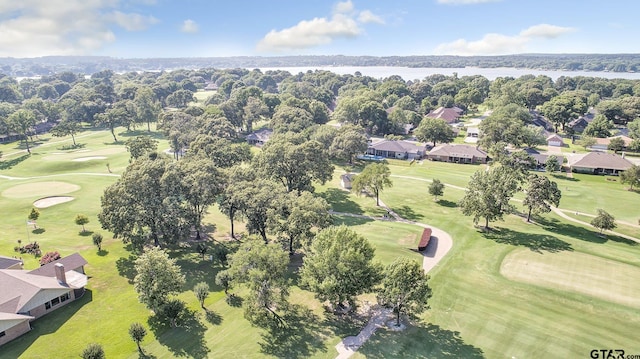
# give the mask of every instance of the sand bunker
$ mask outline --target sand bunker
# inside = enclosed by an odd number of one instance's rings
[[[7,189],[2,192],[2,196],[10,198],[25,198],[34,197],[39,198],[53,196],[70,193],[79,190],[81,187],[77,185],[69,183],[56,181],[47,181],[45,182],[37,182],[18,185]]]
[[[92,156],[90,157],[86,157],[76,158],[71,161],[74,161],[81,162],[93,160],[100,160],[108,158],[104,156]]]
[[[66,196],[54,196],[50,197],[42,198],[34,202],[33,205],[37,208],[45,208],[49,207],[74,200],[74,197]]]

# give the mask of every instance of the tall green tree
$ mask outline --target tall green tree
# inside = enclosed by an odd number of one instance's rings
[[[435,201],[437,201],[438,197],[442,196],[444,192],[444,184],[438,179],[433,179],[431,184],[429,185],[428,190],[429,194],[433,196]]]
[[[76,224],[82,226],[82,233],[84,233],[86,232],[85,228],[85,224],[89,223],[89,219],[86,215],[82,214],[77,214],[74,221],[75,221]]]
[[[139,353],[143,353],[143,351],[140,345],[140,344],[144,338],[146,336],[147,332],[143,325],[137,322],[135,322],[130,325],[129,330],[129,335],[131,338],[136,344],[138,348]]]
[[[428,284],[429,276],[424,271],[419,263],[414,260],[406,258],[399,258],[389,265],[385,267],[382,273],[382,285],[378,294],[379,301],[385,306],[391,307],[396,316],[396,326],[400,326],[400,319],[403,314],[413,315],[418,314],[428,308],[428,299],[432,296],[432,291]]]
[[[82,353],[81,356],[82,359],[104,359],[105,355],[103,347],[99,344],[95,343],[90,343],[85,348]]]
[[[597,209],[597,215],[591,220],[590,224],[596,228],[600,230],[600,234],[602,234],[604,230],[611,230],[616,228],[615,218],[610,214],[602,209]]]
[[[531,174],[528,179],[528,185],[526,189],[526,195],[523,204],[528,209],[527,222],[530,222],[531,214],[534,213],[547,213],[551,211],[550,205],[558,207],[561,197],[561,192],[558,188],[557,183],[549,180],[548,177],[535,174]]]
[[[262,152],[254,158],[256,169],[267,177],[283,184],[288,192],[295,191],[299,193],[303,191],[314,192],[313,181],[317,181],[323,184],[332,178],[334,168],[330,161],[328,152],[318,141],[310,141],[301,135],[287,134],[279,136],[274,136],[263,148]]]
[[[129,139],[125,142],[125,146],[128,152],[130,153],[131,159],[137,159],[141,157],[146,154],[151,153],[156,151],[158,146],[158,141],[148,136],[137,136],[134,138]]]
[[[548,156],[546,161],[545,164],[545,168],[546,172],[552,173],[559,170],[561,166],[557,157],[553,155],[549,155],[551,156]]]
[[[10,128],[21,136],[24,142],[27,152],[31,155],[31,151],[29,143],[29,138],[31,134],[33,127],[36,123],[36,117],[32,110],[20,109],[8,115],[8,123]]]
[[[347,160],[351,164],[355,156],[363,153],[367,150],[368,144],[366,135],[363,129],[359,127],[351,125],[346,125],[338,129],[331,143],[329,151],[332,157]]]
[[[608,147],[609,150],[613,150],[616,154],[620,151],[622,151],[625,147],[625,141],[620,137],[615,137],[611,139],[609,144]]]
[[[355,304],[355,297],[363,293],[369,292],[380,280],[381,267],[373,262],[375,251],[374,247],[362,236],[345,226],[327,228],[319,232],[309,247],[304,263],[300,271],[300,278],[303,286],[315,293],[320,300],[329,302],[333,307],[342,308],[347,304],[353,308]]]
[[[72,140],[74,146],[78,146],[75,139],[75,135],[80,131],[81,127],[77,122],[68,120],[63,120],[53,127],[50,132],[54,137],[58,137],[71,136]]]
[[[632,165],[630,168],[620,173],[620,182],[623,184],[629,184],[629,190],[633,190],[634,186],[640,186],[640,166],[636,165]]]
[[[280,201],[268,213],[268,227],[270,231],[284,241],[288,247],[289,254],[293,255],[296,249],[300,248],[304,244],[312,240],[315,235],[315,231],[328,227],[331,223],[331,217],[328,212],[330,208],[329,204],[322,197],[316,197],[311,193],[306,191],[299,194],[290,192],[285,195],[280,196]]]
[[[425,117],[414,132],[418,140],[425,142],[431,142],[435,148],[437,143],[449,143],[453,141],[455,137],[455,134],[452,128],[447,122],[441,119]]]
[[[282,324],[282,319],[277,310],[286,306],[286,301],[289,291],[289,282],[286,277],[289,260],[287,253],[283,251],[279,245],[274,243],[265,245],[258,240],[249,240],[244,242],[235,253],[229,257],[229,267],[226,271],[234,284],[244,285],[250,290],[251,294],[245,302],[245,316],[250,322],[261,326],[271,321]]]
[[[193,291],[200,304],[201,307],[204,308],[204,302],[209,295],[209,285],[205,282],[199,282],[194,286]]]
[[[573,92],[566,92],[558,96],[552,98],[540,106],[540,111],[555,125],[555,132],[558,132],[558,127],[561,127],[563,131],[567,123],[576,118],[584,114],[587,110],[586,100],[579,95]]]
[[[469,182],[464,196],[459,203],[462,213],[467,216],[473,216],[473,220],[476,225],[481,218],[485,219],[485,229],[489,229],[489,222],[503,218],[504,214],[512,212],[514,208],[509,202],[516,191],[518,187],[518,180],[508,168],[504,166],[497,166],[482,170],[476,171],[472,176]]]
[[[135,266],[134,289],[138,295],[139,301],[155,312],[158,313],[162,306],[167,303],[171,295],[180,293],[185,282],[185,277],[175,260],[170,258],[165,251],[157,247],[153,247],[148,249],[140,256],[135,261]]]
[[[392,182],[390,178],[390,170],[386,163],[373,163],[367,165],[360,174],[357,175],[352,182],[352,190],[359,196],[364,190],[375,196],[376,200],[376,205],[379,206],[379,196],[381,191],[392,186]]]
[[[280,204],[285,193],[284,189],[280,185],[270,180],[262,179],[258,179],[254,181],[242,181],[230,184],[225,191],[225,196],[231,196],[227,203],[228,204],[238,205],[237,209],[242,215],[246,222],[247,230],[251,233],[259,234],[266,244],[268,242],[267,233],[269,226],[269,219],[271,214]]]
[[[160,104],[151,88],[147,86],[144,86],[137,89],[134,97],[135,111],[138,120],[147,124],[147,131],[151,133],[150,122],[156,122],[162,109]]]

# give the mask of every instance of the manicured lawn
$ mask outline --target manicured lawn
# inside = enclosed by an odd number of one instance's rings
[[[465,187],[471,174],[486,167],[425,161],[411,165],[405,161],[390,161],[393,187],[383,190],[381,199],[404,217],[439,227],[450,233],[455,243],[447,256],[430,273],[433,292],[430,310],[404,332],[378,331],[355,358],[424,357],[518,357],[587,357],[591,349],[618,347],[640,353],[636,333],[640,331],[640,313],[635,305],[610,297],[617,289],[633,301],[640,297],[638,285],[625,285],[624,278],[636,278],[640,270],[640,246],[615,236],[599,237],[591,227],[578,225],[551,214],[535,218],[537,224],[526,224],[520,216],[508,215],[503,222],[492,222],[493,231],[485,233],[475,228],[470,218],[462,216],[456,204],[465,192],[448,185],[441,200],[435,203],[426,190],[434,177],[449,185]],[[76,357],[90,341],[104,345],[108,358],[139,358],[126,330],[133,321],[141,322],[150,331],[142,344],[146,353],[155,358],[194,357],[243,357],[335,358],[335,346],[342,337],[358,334],[367,318],[347,320],[327,313],[312,294],[297,287],[295,260],[291,267],[291,301],[294,305],[287,318],[288,327],[277,333],[253,327],[244,319],[242,308],[228,304],[221,289],[213,281],[221,265],[201,258],[196,252],[194,243],[187,243],[171,250],[188,279],[181,297],[195,314],[185,325],[172,329],[156,321],[146,308],[138,303],[132,284],[134,255],[100,228],[97,218],[103,188],[115,182],[129,162],[122,143],[114,144],[109,132],[90,130],[78,135],[79,148],[65,149],[71,140],[41,137],[42,144],[30,158],[9,154],[19,149],[17,143],[0,145],[5,155],[0,163],[0,175],[21,178],[0,180],[3,220],[0,254],[11,256],[18,239],[39,241],[44,251],[57,250],[66,255],[78,251],[90,262],[86,269],[90,279],[86,296],[32,323],[35,330],[1,348],[1,358],[49,358],[53,352]],[[605,181],[604,177],[576,175],[574,180],[555,179],[563,192],[561,207],[587,213],[601,207],[620,219],[635,223],[640,216],[636,195],[618,182]],[[336,224],[346,224],[370,240],[376,249],[376,260],[386,264],[403,255],[421,262],[421,256],[413,250],[421,230],[418,226],[335,215]],[[338,188],[342,168],[338,168],[331,181],[315,191],[329,201],[334,211],[379,216],[386,214],[371,197],[357,196]],[[26,218],[36,198],[70,190],[73,201],[42,209],[37,231],[25,225]],[[228,240],[229,220],[213,206],[204,221],[213,240],[207,246],[236,246]],[[98,254],[89,236],[82,236],[72,219],[79,213],[89,216],[88,231],[105,234],[104,251]],[[212,292],[205,302],[208,313],[201,309],[190,289],[200,280],[209,283]],[[37,259],[25,254],[25,268],[37,268]],[[119,128],[118,137],[122,141],[146,131],[128,133]],[[236,222],[236,232],[245,231],[242,222]],[[247,294],[241,289],[232,290],[241,297]],[[166,141],[161,141],[160,149],[168,148]]]

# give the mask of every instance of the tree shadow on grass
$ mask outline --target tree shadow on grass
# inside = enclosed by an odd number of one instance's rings
[[[637,242],[612,234],[606,234],[606,236],[601,236],[595,229],[591,230],[582,226],[572,224],[561,221],[555,218],[540,218],[535,221],[545,229],[551,231],[562,234],[581,240],[593,243],[598,243],[600,244],[605,243],[609,240],[633,246],[638,246]]]
[[[359,217],[354,217],[342,215],[333,215],[333,224],[336,226],[344,225],[349,226],[361,225],[367,223],[375,221],[373,220],[375,219]]]
[[[317,194],[326,200],[330,204],[332,209],[337,212],[345,212],[357,214],[363,214],[364,212],[359,204],[349,199],[349,192],[344,191],[340,189],[334,188],[328,188],[325,192]]]
[[[529,233],[517,232],[507,228],[495,227],[491,231],[483,233],[484,237],[496,241],[494,242],[518,246],[524,246],[535,252],[540,253],[544,251],[550,252],[573,251],[572,245],[555,237],[550,235],[546,235]]]
[[[91,231],[81,231],[80,230],[79,235],[85,237],[90,236],[95,232]]]
[[[368,316],[362,315],[356,312],[342,313],[335,313],[328,309],[325,311],[325,319],[322,324],[324,326],[330,329],[333,333],[339,337],[344,338],[344,337],[357,335],[366,325],[369,319]]]
[[[39,228],[32,230],[31,233],[36,234],[41,234],[45,232],[47,230],[44,228]]]
[[[382,359],[391,357],[402,358],[484,358],[484,353],[481,349],[469,344],[465,343],[458,332],[446,330],[436,325],[430,324],[425,327],[419,327],[409,326],[406,330],[399,332],[384,330],[378,330],[358,351],[368,358]]]
[[[205,319],[211,324],[216,325],[220,325],[222,322],[222,318],[219,314],[215,312],[205,308]]]
[[[576,182],[581,181],[577,178],[572,177],[568,177],[564,174],[553,174],[551,175],[555,178],[554,179],[565,181]]]
[[[441,206],[449,208],[454,208],[458,207],[457,203],[452,201],[446,200],[442,200],[442,199],[436,202],[436,203]]]
[[[137,257],[133,255],[129,255],[129,257],[127,258],[122,257],[116,260],[116,267],[120,276],[124,277],[128,279],[129,284],[133,284],[133,280],[136,274],[135,269],[135,261]]]
[[[228,294],[225,299],[226,303],[232,307],[238,308],[242,307],[242,306],[244,299],[241,297],[233,293]]]
[[[109,253],[109,251],[104,249],[99,249],[101,250],[97,251],[97,255],[102,257],[108,255]]]
[[[311,356],[318,351],[322,351],[326,350],[326,346],[323,341],[324,337],[328,335],[328,331],[322,324],[319,317],[313,313],[310,309],[301,305],[292,304],[288,306],[286,312],[282,317],[285,323],[285,326],[273,326],[265,329],[261,336],[262,340],[259,344],[263,354],[271,355],[281,358],[306,358]]]
[[[410,207],[406,205],[403,205],[399,207],[394,207],[393,210],[395,212],[401,217],[412,221],[417,221],[422,219],[425,217],[421,214],[417,213]]]
[[[185,309],[177,321],[178,326],[174,328],[171,327],[167,318],[157,314],[149,317],[148,323],[160,344],[168,348],[173,357],[184,357],[200,359],[207,358],[210,350],[206,345],[204,337],[207,328],[198,320],[198,316],[196,312],[191,310]]]
[[[30,154],[26,154],[19,157],[10,160],[6,160],[0,161],[0,170],[10,169],[19,164],[25,160],[30,157]]]

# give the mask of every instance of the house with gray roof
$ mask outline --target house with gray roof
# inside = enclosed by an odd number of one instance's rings
[[[527,148],[523,150],[535,160],[536,164],[536,169],[541,170],[545,169],[546,162],[550,156],[555,156],[557,159],[559,164],[562,165],[564,161],[565,157],[559,154],[544,154],[534,149],[530,148]]]
[[[369,144],[366,153],[370,155],[380,156],[385,158],[404,159],[414,160],[423,158],[427,152],[425,143],[416,142],[401,140],[391,140],[381,139],[383,140],[371,141]]]
[[[487,153],[475,146],[461,145],[449,144],[445,144],[433,148],[427,155],[427,159],[434,161],[438,161],[455,163],[474,164],[480,164],[487,163],[488,159]]]
[[[263,128],[261,129],[253,132],[246,136],[246,139],[249,145],[261,146],[268,142],[270,138],[273,134],[273,130],[267,128]]]
[[[632,163],[623,157],[617,155],[604,152],[591,152],[582,156],[573,156],[570,158],[569,165],[573,172],[591,174],[618,175],[619,173],[628,169],[632,166]]]
[[[81,297],[84,293],[87,282],[87,277],[84,273],[84,266],[88,263],[80,254],[76,253],[52,262],[30,271],[21,269],[0,269],[0,346],[31,330],[30,322],[47,314]]]
[[[0,269],[22,269],[23,264],[22,260],[19,259],[14,257],[14,258],[2,256],[0,256]]]

